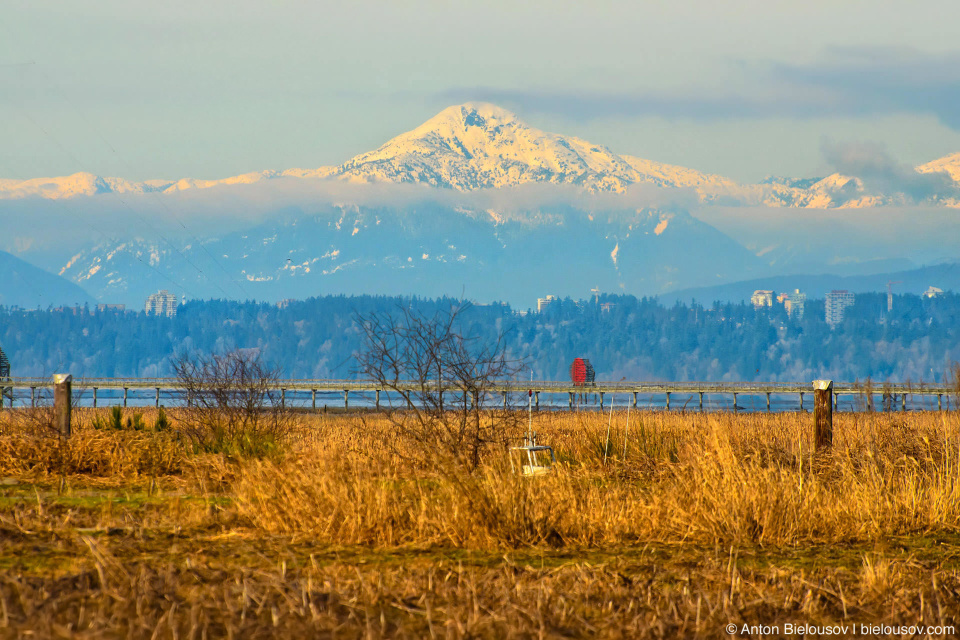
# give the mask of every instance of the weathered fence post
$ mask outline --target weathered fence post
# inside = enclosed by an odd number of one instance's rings
[[[829,380],[817,380],[813,382],[814,390],[815,450],[832,447],[833,429],[832,421],[833,411],[833,383]]]
[[[71,406],[72,400],[71,396],[72,378],[70,374],[57,374],[53,376],[54,388],[54,410],[55,422],[61,438],[65,439],[71,436]]]

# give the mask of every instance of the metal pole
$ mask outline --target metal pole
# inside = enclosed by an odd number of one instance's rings
[[[93,387],[93,408],[97,408],[97,394],[98,390],[97,387]]]
[[[668,411],[670,410],[671,392],[667,391],[669,392],[666,392],[666,410]]]
[[[766,396],[766,407],[768,412],[770,412],[771,408],[771,393],[767,391]]]
[[[536,411],[540,412],[539,401],[539,391],[535,391],[535,405]]]
[[[348,408],[348,397],[349,391],[348,389],[344,389],[344,409]]]
[[[376,409],[379,410],[380,408],[380,389],[376,389],[375,395]]]
[[[316,410],[316,389],[311,389],[311,394],[312,406],[313,410]]]

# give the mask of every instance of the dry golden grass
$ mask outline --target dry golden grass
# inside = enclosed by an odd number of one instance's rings
[[[480,472],[467,476],[451,465],[428,474],[406,468],[381,447],[359,439],[352,448],[344,447],[353,424],[326,428],[341,446],[327,446],[322,435],[282,461],[246,463],[234,488],[240,513],[265,532],[304,535],[333,544],[395,545],[412,543],[439,544],[468,548],[515,548],[533,545],[589,547],[650,542],[751,543],[783,545],[867,541],[892,536],[957,531],[960,523],[960,436],[955,415],[911,415],[847,414],[837,419],[835,447],[829,452],[814,453],[810,439],[810,417],[803,414],[694,415],[634,414],[634,427],[623,456],[624,415],[616,416],[620,429],[604,465],[605,420],[597,415],[551,413],[537,419],[542,438],[556,445],[561,463],[551,476],[533,479],[512,475],[502,456],[493,456]]]
[[[385,419],[373,413],[300,415],[284,455],[262,461],[199,453],[172,432],[94,430],[92,411],[83,410],[68,444],[32,431],[8,411],[0,415],[0,635],[46,637],[587,637],[728,637],[724,625],[795,623],[945,624],[960,627],[960,417],[955,413],[837,414],[833,450],[814,453],[809,414],[728,414],[632,413],[624,455],[624,413],[614,414],[612,445],[604,462],[607,414],[558,412],[535,415],[535,428],[561,459],[552,475],[528,479],[511,473],[504,452],[492,452],[473,475],[441,462],[429,469],[411,465]]]

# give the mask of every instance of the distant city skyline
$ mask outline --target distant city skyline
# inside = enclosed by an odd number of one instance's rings
[[[955,107],[960,91],[960,50],[954,37],[960,6],[950,2],[765,2],[624,5],[619,3],[407,3],[361,2],[338,5],[236,2],[133,4],[112,1],[51,6],[21,1],[8,3],[0,30],[0,178],[22,179],[85,172],[133,179],[220,178],[256,170],[336,165],[412,128],[451,104],[478,99],[503,105],[534,126],[604,144],[616,152],[684,166],[749,182],[770,174],[806,177],[831,173],[830,145],[849,142],[875,142],[901,163],[913,166],[960,150],[960,124]]]

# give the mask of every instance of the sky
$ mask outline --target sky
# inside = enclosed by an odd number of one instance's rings
[[[954,0],[864,1],[780,0],[593,2],[538,1],[268,2],[246,0],[148,3],[121,1],[56,2],[6,0],[0,28],[0,178],[26,178],[88,172],[131,179],[220,178],[250,171],[338,164],[416,126],[451,104],[480,99],[511,109],[532,126],[584,138],[624,153],[754,182],[768,175],[807,177],[828,174],[833,163],[829,150],[848,143],[868,144],[907,165],[922,163],[960,150],[960,4]]]

